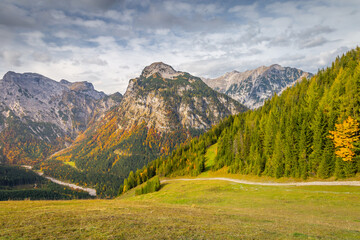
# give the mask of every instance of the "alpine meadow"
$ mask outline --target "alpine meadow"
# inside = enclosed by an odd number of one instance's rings
[[[286,0],[203,0],[199,1],[181,0],[62,0],[1,0],[0,5],[0,124],[0,240],[27,239],[281,239],[360,240],[360,26],[360,1],[306,0],[302,1]]]

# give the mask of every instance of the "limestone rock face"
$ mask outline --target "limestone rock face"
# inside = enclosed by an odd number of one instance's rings
[[[122,128],[130,128],[135,124],[144,121],[149,129],[152,125],[160,132],[170,131],[175,128],[181,127],[185,129],[199,129],[204,130],[210,128],[212,124],[219,122],[222,118],[245,110],[245,108],[232,99],[223,94],[219,94],[204,84],[202,80],[187,73],[175,71],[172,67],[162,63],[154,63],[144,69],[140,77],[130,80],[127,90],[121,103],[118,108],[119,113],[127,120]]]
[[[11,145],[15,145],[15,139],[12,143],[6,142],[5,135],[11,134],[18,140],[23,139],[23,141],[39,141],[51,149],[56,145],[56,149],[63,147],[71,142],[80,132],[85,130],[91,121],[93,121],[100,117],[108,110],[119,102],[118,98],[113,99],[102,92],[96,91],[91,83],[87,82],[79,82],[71,83],[65,80],[58,82],[36,73],[26,73],[22,74],[8,71],[0,82],[0,147],[2,146],[3,151],[11,151]],[[39,157],[44,159],[46,154],[41,154],[39,149]],[[31,151],[30,149],[18,149],[22,152]],[[1,144],[1,138],[5,139]],[[5,152],[5,156],[10,155]]]
[[[142,72],[141,77],[145,77],[146,78],[150,76],[155,73],[158,73],[161,77],[166,78],[171,78],[180,74],[181,72],[176,71],[169,65],[165,64],[161,62],[156,62],[144,68]]]
[[[310,78],[313,74],[295,68],[283,67],[277,64],[275,64],[268,67],[262,66],[253,70],[249,70],[244,72],[233,71],[225,74],[224,75],[214,79],[203,79],[211,88],[227,95],[243,104],[250,109],[254,109],[262,106],[265,100],[270,98],[275,93],[280,94],[285,89],[300,81],[304,78]]]

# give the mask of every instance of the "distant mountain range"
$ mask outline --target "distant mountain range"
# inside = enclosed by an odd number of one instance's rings
[[[268,67],[263,66],[255,69],[243,72],[233,71],[225,74],[217,78],[211,79],[203,78],[204,82],[215,90],[225,94],[245,105],[247,107],[251,109],[257,108],[263,105],[264,101],[272,97],[274,93],[280,94],[283,90],[304,78],[310,78],[313,74],[295,68],[283,67],[277,64],[275,64]]]
[[[91,83],[87,82],[79,82],[71,83],[65,80],[58,82],[35,73],[27,73],[21,74],[13,72],[7,72],[0,82],[0,150],[5,162],[16,164],[34,164],[43,160],[50,154],[71,144],[72,140],[76,138],[78,134],[86,129],[90,122],[94,121],[101,116],[108,110],[120,102],[122,95],[118,93],[108,96],[102,92],[96,91]]]

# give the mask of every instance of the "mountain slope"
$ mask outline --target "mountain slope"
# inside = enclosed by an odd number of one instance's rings
[[[167,159],[158,159],[150,163],[144,168],[129,176],[124,183],[125,191],[150,178],[156,174],[167,176],[190,175],[196,176],[205,170],[205,155],[208,147],[217,144],[216,156],[212,164],[212,170],[226,169],[231,173],[251,174],[261,176],[306,178],[310,177],[323,178],[333,177],[337,178],[350,177],[360,172],[360,154],[359,149],[355,150],[355,160],[348,162],[336,157],[334,144],[329,137],[329,131],[333,131],[336,123],[341,123],[350,116],[359,121],[360,117],[360,49],[359,47],[336,59],[332,66],[319,72],[309,80],[300,81],[295,86],[284,91],[280,97],[276,95],[261,108],[234,116],[229,117],[206,133],[177,149]]]
[[[251,109],[257,108],[263,105],[265,100],[269,99],[275,93],[280,94],[283,90],[306,77],[306,78],[310,78],[313,74],[294,68],[286,67],[282,67],[279,65],[275,64],[268,67],[263,66],[255,69],[242,72],[233,71],[214,79],[203,79],[206,83],[215,90],[226,94]]]
[[[88,126],[90,122],[98,118],[106,111],[119,102],[119,95],[107,96],[102,92],[96,91],[91,83],[85,82],[81,82],[71,83],[65,80],[57,82],[38,74],[32,73],[27,73],[21,74],[8,71],[0,82],[0,148],[6,162],[13,164],[34,164],[43,160],[52,153],[70,144],[75,137]]]
[[[246,108],[234,100],[223,94],[216,92],[206,85],[201,79],[184,72],[175,71],[172,67],[163,63],[154,63],[144,69],[140,77],[130,80],[127,90],[120,104],[80,135],[72,146],[53,156],[53,160],[74,161],[77,168],[89,172],[95,172],[99,175],[106,176],[115,176],[122,179],[128,175],[130,171],[142,167],[155,158],[169,154],[174,147],[192,137],[200,134],[226,116],[246,110]],[[107,180],[100,180],[108,182],[100,185],[104,188],[113,188],[108,193],[116,191]],[[44,172],[62,178],[70,177],[51,171]],[[74,181],[80,181],[80,177],[75,177]],[[42,165],[43,170],[51,167]],[[91,181],[93,185],[99,182]]]

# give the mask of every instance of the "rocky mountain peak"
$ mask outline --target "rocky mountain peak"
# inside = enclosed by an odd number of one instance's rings
[[[171,78],[171,77],[179,75],[180,72],[174,70],[171,66],[166,64],[162,62],[156,62],[144,68],[141,75],[142,76],[146,78],[154,74],[154,73],[158,73],[164,78]]]
[[[274,93],[281,94],[282,91],[296,82],[301,80],[304,77],[310,77],[313,75],[299,69],[287,67],[283,67],[278,64],[274,64],[269,66],[262,66],[252,70],[248,70],[244,72],[239,72],[235,71],[229,72],[215,79],[204,79],[207,84],[214,89],[229,96],[243,104],[249,108],[256,108],[262,106],[265,100],[271,97]]]
[[[283,69],[283,67],[281,65],[277,64],[273,64],[269,67],[272,68]]]
[[[90,91],[94,90],[94,87],[92,83],[85,81],[81,82],[76,82],[71,84],[70,89],[74,91]]]
[[[68,86],[72,84],[72,83],[64,79],[61,79],[60,82],[60,84]]]
[[[3,77],[3,80],[11,80],[16,74],[16,73],[12,71],[8,71]]]
[[[29,84],[30,83],[34,83],[48,82],[49,80],[54,82],[56,82],[52,80],[48,78],[47,78],[42,75],[35,73],[24,73],[22,74],[11,71],[9,71],[3,76],[3,80],[6,82],[12,82],[21,83],[21,82]]]

